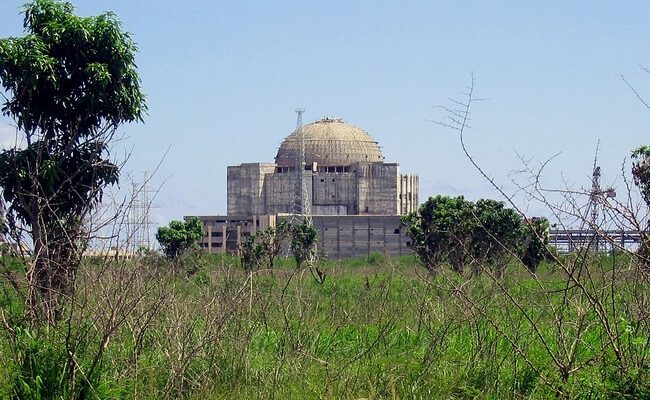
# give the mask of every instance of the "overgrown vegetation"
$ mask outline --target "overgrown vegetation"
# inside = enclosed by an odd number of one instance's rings
[[[565,256],[548,254],[548,220],[526,217],[503,202],[436,196],[404,220],[418,259],[431,274],[421,274],[415,257],[392,259],[376,253],[363,260],[315,261],[317,231],[307,220],[292,226],[281,223],[245,239],[240,259],[191,251],[204,232],[199,220],[175,221],[157,232],[165,255],[145,250],[132,258],[81,255],[89,237],[85,223],[107,186],[118,181],[118,166],[109,159],[109,143],[119,123],[140,120],[144,105],[133,58],[135,47],[111,14],[87,18],[76,17],[70,4],[49,0],[37,0],[25,7],[27,36],[0,40],[0,80],[10,96],[2,109],[26,136],[26,146],[0,153],[0,183],[8,207],[0,227],[9,244],[0,244],[0,263],[4,278],[0,284],[0,398],[32,399],[363,398],[650,398],[650,275],[647,268],[647,226],[632,205],[599,200],[609,221],[635,226],[643,241],[636,255],[595,229],[594,239],[610,245],[611,252],[595,252],[589,244]],[[648,206],[648,147],[642,146],[633,152],[633,178]],[[474,166],[493,183],[467,153],[462,137],[472,100],[473,80],[466,102],[446,109],[461,136],[461,145]],[[295,264],[278,255],[284,244],[293,252]],[[534,182],[530,197],[545,193]],[[187,274],[178,274],[177,265],[185,265]],[[546,203],[554,213],[568,212]],[[32,238],[31,247],[22,241],[25,234]]]
[[[277,225],[269,227],[245,238],[239,248],[241,261],[244,270],[251,272],[264,267],[273,270],[275,259],[279,256],[282,249],[288,247],[296,263],[296,268],[300,269],[306,261],[315,260],[317,253],[317,239],[318,231],[306,218],[301,221],[292,225],[288,220],[281,220]]]
[[[329,275],[324,284],[317,284],[310,275],[281,259],[273,275],[245,273],[234,257],[187,254],[200,264],[198,272],[190,278],[176,276],[158,259],[151,265],[147,259],[115,262],[105,268],[85,263],[79,300],[87,311],[73,314],[71,328],[27,328],[22,322],[24,308],[4,281],[0,301],[7,326],[0,335],[0,397],[35,398],[223,398],[551,398],[647,398],[650,394],[650,329],[648,313],[648,276],[630,268],[630,257],[603,254],[566,258],[561,261],[587,267],[574,283],[550,264],[543,263],[534,277],[518,264],[505,267],[503,279],[493,279],[488,273],[465,280],[445,264],[434,279],[420,275],[414,258],[386,259],[368,267],[367,260],[320,264]],[[68,363],[66,340],[74,342],[74,367]]]

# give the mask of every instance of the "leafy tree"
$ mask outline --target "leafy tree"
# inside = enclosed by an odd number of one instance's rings
[[[632,172],[635,185],[641,190],[642,197],[648,206],[650,207],[650,146],[641,146],[632,151],[632,157],[634,161],[632,167]]]
[[[159,227],[156,234],[156,238],[160,244],[163,252],[168,259],[175,260],[181,255],[192,249],[198,248],[197,242],[203,238],[204,234],[204,229],[203,224],[197,217],[193,217],[185,221],[171,221],[169,226]]]
[[[104,188],[118,181],[119,167],[109,158],[109,145],[118,126],[124,122],[141,121],[146,108],[135,63],[136,46],[112,13],[91,17],[77,17],[71,4],[54,0],[37,0],[24,7],[25,36],[0,39],[0,83],[8,96],[1,113],[13,119],[17,127],[25,136],[26,148],[6,150],[0,154],[0,182],[7,205],[6,217],[10,228],[17,232],[16,237],[26,233],[33,243],[32,266],[27,275],[31,287],[30,304],[32,311],[41,310],[49,321],[55,320],[60,310],[59,300],[73,288],[74,275],[87,242],[88,233],[84,228],[86,217],[101,199]]]
[[[634,161],[632,167],[632,172],[635,185],[640,189],[643,198],[647,206],[650,207],[650,146],[641,146],[632,151],[632,157]],[[645,232],[642,232],[642,240],[638,250],[638,255],[645,269],[650,270],[650,228],[646,227]]]
[[[463,196],[453,197],[439,195],[430,198],[420,206],[417,211],[403,217],[402,222],[406,230],[406,235],[411,238],[414,250],[422,263],[430,273],[434,274],[438,272],[440,265],[449,260],[455,269],[460,272],[464,265],[468,254],[469,234],[473,228],[473,221],[471,217],[472,203],[465,200]]]
[[[479,272],[482,266],[490,266],[499,277],[511,254],[517,254],[523,241],[522,217],[514,210],[506,208],[503,202],[483,198],[475,203],[466,200],[463,196],[453,197],[439,195],[430,198],[415,212],[403,217],[402,221],[406,235],[411,238],[415,252],[421,263],[433,274],[438,272],[442,264],[449,263],[454,271],[462,273],[465,265],[474,264],[474,272]],[[534,258],[535,248],[530,247],[528,256]],[[539,245],[535,241],[531,246]],[[549,222],[544,219],[546,226]]]
[[[535,274],[537,269],[542,260],[549,256],[550,224],[546,218],[542,217],[534,217],[527,220],[522,226],[522,231],[523,239],[521,249],[521,260],[524,265],[531,273]]]
[[[296,261],[296,267],[300,269],[304,262],[314,258],[316,255],[316,244],[318,231],[308,220],[303,220],[301,223],[291,226],[291,241],[290,248]]]
[[[472,230],[471,237],[473,256],[477,266],[484,265],[494,268],[496,275],[500,276],[505,265],[511,254],[516,252],[522,236],[522,218],[515,210],[505,207],[504,202],[488,199],[479,199],[474,206],[473,213],[476,223]]]

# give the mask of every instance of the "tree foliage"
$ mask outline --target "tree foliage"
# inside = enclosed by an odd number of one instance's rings
[[[635,185],[640,189],[643,199],[650,208],[650,146],[641,146],[632,151],[632,158],[634,160],[632,167],[632,172]]]
[[[436,273],[442,263],[450,261],[455,268],[462,269],[469,252],[469,234],[473,228],[473,220],[471,216],[472,204],[462,196],[452,197],[439,195],[430,198],[420,206],[418,210],[403,217],[402,222],[406,229],[406,233],[412,240],[412,245],[418,257],[425,267],[432,273]]]
[[[546,218],[542,217],[533,217],[524,222],[522,227],[523,241],[521,249],[521,260],[525,267],[532,273],[536,273],[537,269],[542,260],[549,258],[550,222]]]
[[[503,202],[489,199],[481,199],[474,203],[467,200],[462,196],[453,197],[439,195],[430,198],[414,212],[402,218],[402,223],[406,230],[406,235],[410,237],[417,257],[430,273],[434,274],[438,272],[442,264],[447,263],[457,272],[461,273],[466,265],[472,265],[473,272],[479,272],[484,268],[489,268],[499,277],[506,263],[514,256],[519,256],[529,269],[535,269],[545,254],[548,243],[549,227],[548,221],[543,218],[532,218],[528,224],[524,224],[521,216],[514,210],[506,207]]]
[[[291,239],[290,248],[296,262],[296,267],[301,268],[304,262],[314,259],[316,255],[316,246],[318,231],[309,221],[304,220],[299,223],[291,226]]]
[[[634,160],[632,167],[632,171],[634,183],[639,189],[643,199],[648,207],[650,207],[650,146],[644,145],[632,151],[632,158]],[[650,270],[650,228],[646,227],[645,232],[642,232],[642,240],[637,253],[641,264],[646,270]]]
[[[250,272],[259,269],[263,264],[267,257],[266,253],[265,246],[261,241],[261,237],[256,234],[245,237],[245,238],[240,245],[240,259],[242,267],[246,272]]]
[[[282,220],[276,224],[245,238],[240,247],[240,259],[244,270],[249,272],[260,268],[265,265],[271,271],[274,267],[275,259],[279,256],[283,247],[289,240],[289,247],[296,261],[297,268],[300,268],[305,261],[316,256],[316,243],[318,231],[315,227],[305,220],[298,224],[292,225],[286,220]]]
[[[473,259],[478,268],[488,266],[494,270],[497,276],[501,275],[505,263],[510,258],[509,256],[516,253],[521,237],[522,218],[515,210],[505,207],[503,202],[490,199],[480,199],[473,206],[473,226],[471,230],[472,253]]]
[[[192,217],[185,221],[171,221],[168,226],[159,227],[156,234],[156,238],[161,246],[163,252],[168,259],[173,260],[190,250],[198,248],[197,242],[203,238],[204,234],[204,230],[203,223],[197,217]]]
[[[85,218],[101,199],[104,187],[118,182],[119,168],[109,157],[109,147],[116,128],[124,122],[141,121],[146,108],[135,63],[136,46],[112,13],[89,17],[77,17],[71,4],[54,0],[37,0],[24,7],[25,36],[0,39],[0,84],[8,95],[1,112],[12,119],[24,137],[25,148],[8,150],[0,153],[0,182],[7,205],[7,222],[17,238],[23,234],[22,225],[33,244],[32,269],[28,275],[33,292],[30,297],[33,308],[42,308],[50,319],[59,295],[66,295],[86,242]]]

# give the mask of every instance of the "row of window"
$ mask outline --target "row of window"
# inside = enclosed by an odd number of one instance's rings
[[[347,173],[351,172],[350,166],[317,166],[316,172],[323,173]],[[275,172],[279,174],[289,173],[295,171],[295,167],[279,167],[279,166],[275,168]],[[314,166],[309,165],[305,165],[305,170],[312,171]]]

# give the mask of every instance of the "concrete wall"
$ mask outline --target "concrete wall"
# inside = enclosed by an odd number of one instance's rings
[[[238,166],[229,166],[227,169],[227,211],[228,215],[258,215],[270,213],[266,210],[265,203],[265,176],[275,170],[275,164],[267,163],[245,163]]]
[[[398,192],[399,168],[398,164],[376,163],[357,163],[350,166],[355,173],[357,182],[358,214],[383,215],[399,215]]]
[[[198,243],[201,247],[212,253],[222,253],[227,252],[237,254],[239,250],[239,246],[244,238],[257,232],[265,229],[276,224],[276,215],[257,215],[255,216],[195,216],[203,222],[204,228],[204,238]],[[193,216],[184,216],[185,221]]]
[[[410,238],[402,234],[399,216],[367,215],[363,216],[337,215],[312,216],[314,225],[319,231],[318,240],[318,248],[320,253],[324,258],[335,259],[366,257],[372,253],[379,253],[391,256],[410,254],[411,250]],[[216,216],[197,216],[203,221],[205,229],[205,235],[200,244],[206,250],[212,252],[228,252],[232,254],[238,254],[238,248],[244,238],[270,226],[274,226],[279,219],[286,219],[290,216],[261,215],[248,217]]]
[[[319,231],[319,239],[318,246],[319,250],[324,257],[330,259],[337,259],[365,257],[373,253],[378,253],[391,256],[396,256],[410,254],[411,250],[411,243],[409,238],[401,233],[400,216],[365,215],[367,216],[313,216],[313,224]]]
[[[313,215],[345,215],[358,213],[356,175],[353,173],[336,173],[318,172],[312,176],[312,195],[313,197],[312,210]]]
[[[399,186],[399,206],[400,214],[403,215],[416,211],[419,205],[419,176],[412,174],[400,175]]]
[[[296,189],[296,176],[295,172],[290,172],[286,173],[274,173],[265,175],[265,188],[264,188],[266,203],[266,212],[270,214],[287,214],[292,212],[292,208],[297,200],[295,195]],[[311,195],[312,191],[311,184],[311,171],[304,171],[305,177],[307,202],[312,202]]]
[[[354,163],[347,167],[330,168],[341,171],[305,170],[305,176],[307,201],[311,204],[312,215],[402,215],[414,211],[418,205],[418,177],[414,175],[401,175],[397,163]],[[294,171],[276,172],[275,164],[251,163],[228,167],[227,200],[228,215],[241,215],[245,216],[290,213],[294,210],[296,179]]]

